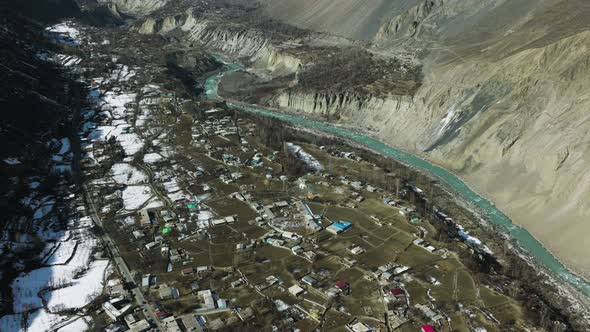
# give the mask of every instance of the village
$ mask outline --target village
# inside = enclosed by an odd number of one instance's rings
[[[279,148],[266,146],[255,119],[241,117],[222,103],[193,101],[176,97],[176,93],[152,84],[127,91],[119,86],[144,69],[132,69],[117,63],[111,75],[118,81],[93,79],[91,96],[107,102],[93,115],[110,114],[85,123],[80,142],[85,155],[81,162],[87,178],[87,196],[106,232],[117,248],[113,254],[121,256],[131,274],[109,280],[107,290],[111,298],[96,313],[111,331],[123,329],[138,331],[156,326],[166,331],[215,330],[253,324],[269,330],[348,329],[354,331],[405,330],[443,331],[459,325],[482,326],[497,324],[497,319],[513,320],[510,302],[491,289],[479,288],[459,260],[444,248],[438,248],[431,235],[437,232],[407,200],[411,194],[424,195],[420,188],[397,181],[395,191],[388,192],[376,185],[359,180],[358,172],[374,165],[352,152],[329,146],[318,147],[298,142],[283,142]],[[478,291],[489,294],[483,301],[506,303],[491,311],[475,307]],[[467,231],[463,231],[465,243],[482,252],[490,251]],[[141,291],[146,301],[134,307],[129,289]],[[293,163],[304,170],[293,173]],[[444,222],[453,221],[441,212]],[[105,173],[104,164],[113,166]],[[458,310],[454,302],[464,303]]]
[[[126,62],[104,50],[115,41],[86,38],[75,45],[95,52],[93,60],[80,63],[79,58],[60,58],[63,65],[78,66],[88,90],[87,104],[81,111],[78,133],[83,196],[71,197],[78,209],[76,230],[82,221],[87,227],[77,246],[61,247],[75,257],[84,245],[94,256],[90,268],[105,276],[104,289],[91,291],[81,303],[70,303],[64,309],[81,310],[92,319],[93,329],[109,331],[200,331],[247,328],[275,331],[299,330],[406,331],[497,330],[493,327],[521,321],[521,314],[515,301],[477,280],[442,238],[442,228],[467,252],[484,260],[494,261],[493,251],[442,210],[426,215],[419,212],[420,201],[429,200],[424,190],[381,168],[344,146],[317,145],[295,140],[266,143],[273,129],[228,107],[225,103],[180,97],[180,92],[157,82],[160,69]],[[67,43],[76,30],[66,25],[54,34]],[[71,143],[64,141],[57,148],[61,157],[69,152]],[[57,249],[47,249],[53,258]],[[57,304],[52,312],[62,312]],[[370,171],[375,181],[365,175]]]

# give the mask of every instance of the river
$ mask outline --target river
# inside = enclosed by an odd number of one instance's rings
[[[327,133],[346,138],[359,143],[374,151],[393,158],[405,164],[427,173],[431,174],[442,181],[456,192],[462,195],[464,199],[479,207],[487,219],[493,223],[502,226],[506,233],[511,236],[514,240],[540,264],[564,281],[573,286],[586,296],[590,297],[590,283],[584,279],[576,275],[568,269],[550,252],[525,229],[512,223],[510,219],[498,209],[488,200],[480,196],[472,190],[461,180],[450,172],[421,158],[394,148],[374,138],[323,122],[308,119],[289,114],[281,113],[253,106],[227,102],[228,105],[242,111],[277,118],[298,125],[322,131]],[[225,75],[244,69],[240,65],[226,61],[220,57],[216,58],[225,64],[226,70],[218,73],[208,78],[205,83],[206,97],[215,101],[221,99],[218,94],[218,84]]]

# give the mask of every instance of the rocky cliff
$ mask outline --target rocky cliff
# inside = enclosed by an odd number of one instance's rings
[[[297,55],[289,51],[293,45],[281,45],[284,40],[289,40],[291,37],[278,38],[264,30],[252,29],[245,25],[206,19],[197,19],[193,16],[192,9],[189,9],[181,15],[164,16],[159,18],[148,17],[137,24],[134,28],[140,33],[149,34],[155,33],[164,34],[177,29],[185,33],[183,40],[187,43],[199,43],[211,49],[242,59],[255,67],[269,71],[275,75],[286,75],[296,72],[302,62]]]

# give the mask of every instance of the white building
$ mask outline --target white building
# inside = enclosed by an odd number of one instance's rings
[[[296,296],[298,296],[304,293],[305,291],[304,289],[297,285],[292,285],[294,286],[289,287],[288,291],[293,295]]]

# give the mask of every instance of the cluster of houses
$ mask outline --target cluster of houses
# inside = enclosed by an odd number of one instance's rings
[[[180,241],[188,241],[192,238],[212,239],[214,235],[210,229],[239,222],[236,215],[220,217],[206,202],[215,190],[208,181],[213,176],[225,185],[235,184],[245,177],[246,170],[236,172],[235,168],[261,168],[279,157],[276,151],[267,156],[251,148],[231,117],[218,108],[203,112],[204,120],[195,122],[191,129],[191,145],[206,149],[209,157],[224,164],[214,169],[198,165],[191,168],[176,162],[177,152],[165,144],[168,138],[166,131],[160,133],[144,153],[143,166],[150,175],[151,184],[144,189],[152,193],[136,210],[124,208],[131,204],[125,200],[125,193],[102,195],[103,213],[116,212],[120,217],[120,226],[129,231],[131,242],[136,244],[142,255],[153,255],[156,250],[168,261],[166,272],[179,271],[182,276],[198,275],[211,267],[189,267],[192,256],[188,251],[173,247]],[[349,221],[328,221],[312,211],[307,202],[316,201],[321,198],[317,191],[309,187],[306,178],[297,179],[298,188],[305,193],[306,200],[282,197],[274,199],[272,203],[261,204],[247,187],[228,196],[246,203],[256,214],[255,224],[269,230],[262,238],[236,244],[236,251],[246,251],[258,245],[268,245],[290,250],[292,254],[312,262],[316,261],[323,254],[315,242],[316,237],[312,235],[302,236],[291,229],[302,225],[308,234],[326,233],[336,236],[348,231],[354,224]],[[176,317],[162,314],[161,324],[168,331],[181,331],[186,326],[194,326],[195,330],[231,325],[231,321],[217,319],[208,321],[201,313],[214,310],[226,310],[229,306],[228,301],[219,297],[213,289],[201,289],[196,282],[191,285],[191,290],[199,299],[201,306],[194,314]],[[298,282],[289,286],[285,291],[295,297],[300,297],[310,291],[318,292],[329,299],[349,295],[353,289],[347,281],[339,281],[333,284],[326,284],[325,279],[312,273],[301,277]],[[365,190],[370,193],[383,192],[381,188],[342,176],[335,180],[350,188],[352,192],[343,206],[356,207],[366,199],[361,192]],[[180,295],[179,289],[165,284],[158,285],[155,276],[147,274],[140,279],[144,291],[155,290],[159,298],[164,301],[177,299]],[[391,263],[379,267],[373,277],[390,286],[394,279],[408,271],[409,267]],[[101,143],[92,141],[84,145],[93,159],[113,157],[113,151],[101,147]],[[124,185],[108,179],[96,179],[93,186],[102,188],[103,192],[121,191]],[[115,303],[105,302],[104,310],[110,312],[116,321],[128,316],[128,310]],[[404,303],[408,296],[402,287],[392,287],[386,295],[389,302]],[[253,288],[261,292],[283,283],[278,277],[271,275]],[[406,315],[399,312],[390,311],[389,326],[399,326],[407,321]],[[232,150],[215,143],[220,140],[228,140],[236,136],[240,137],[241,146]],[[352,152],[339,152],[334,149],[329,151],[332,155],[357,161],[363,160]],[[265,176],[266,182],[281,181],[284,185],[289,179],[286,175],[276,176],[270,173]],[[433,246],[421,239],[417,239],[414,244],[430,252],[437,251]],[[132,330],[139,330],[145,323],[128,317],[128,327]],[[370,331],[366,323],[356,322],[348,327],[354,331]],[[347,250],[353,255],[362,255],[366,250],[358,245],[351,245]],[[478,242],[466,233],[457,233],[476,248]],[[248,283],[241,278],[231,283],[231,287],[242,287]],[[342,263],[348,267],[355,266],[356,260],[345,257]],[[398,207],[399,201],[384,197],[383,203]],[[293,307],[288,309],[303,315],[310,315],[302,310]],[[276,301],[277,309],[289,307],[286,303]],[[299,147],[296,155],[311,158]],[[416,211],[409,209],[401,209],[409,215]],[[337,178],[324,174],[329,181]],[[143,102],[145,108],[153,103]],[[195,183],[199,184],[195,191]],[[132,126],[127,131],[133,131]]]

